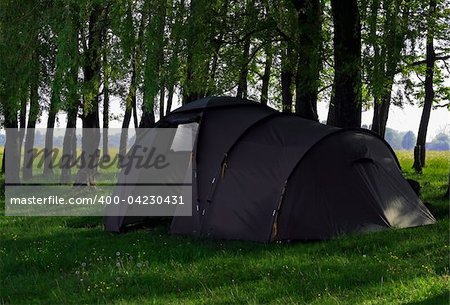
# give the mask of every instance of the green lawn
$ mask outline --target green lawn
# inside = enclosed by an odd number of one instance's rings
[[[154,229],[117,235],[103,232],[100,218],[52,217],[0,217],[0,304],[157,304],[166,303],[183,304],[240,303],[354,304],[449,304],[449,232],[448,199],[443,198],[448,177],[450,153],[431,152],[423,175],[417,177],[411,169],[412,152],[400,152],[399,157],[407,176],[420,181],[423,187],[423,200],[432,203],[432,211],[438,219],[437,225],[408,229],[387,231],[365,235],[348,236],[325,242],[268,245],[246,242],[199,240],[186,237],[170,236],[163,225]]]

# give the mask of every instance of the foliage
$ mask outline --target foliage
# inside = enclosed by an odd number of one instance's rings
[[[110,92],[125,107],[130,84],[132,62],[136,61],[137,88],[136,95],[139,106],[144,104],[144,95],[150,106],[155,105],[160,94],[172,92],[179,96],[193,92],[216,95],[235,94],[242,69],[247,70],[248,92],[250,98],[259,99],[268,44],[272,46],[272,63],[269,98],[273,106],[280,107],[280,83],[281,59],[289,44],[293,48],[298,58],[290,63],[294,72],[298,63],[318,55],[320,63],[319,75],[300,71],[297,78],[318,87],[319,101],[329,102],[333,76],[333,26],[330,1],[321,1],[321,30],[319,51],[300,44],[299,38],[308,28],[313,19],[303,24],[298,21],[299,12],[295,7],[296,1],[267,1],[259,0],[237,1],[174,0],[160,1],[156,0],[120,1],[103,0],[61,1],[1,1],[0,26],[0,84],[1,114],[18,112],[21,102],[26,101],[32,76],[32,67],[26,63],[36,48],[39,52],[40,71],[39,84],[41,110],[48,111],[52,97],[60,110],[69,111],[77,100],[92,101],[98,92],[90,92],[91,86],[103,88],[103,81],[108,78]],[[394,103],[401,104],[404,100],[423,101],[422,83],[424,70],[423,62],[427,4],[421,1],[387,0],[362,0],[360,4],[362,29],[363,75],[363,103],[367,106],[391,92],[394,83],[400,84],[400,90],[392,95]],[[95,3],[107,9],[106,28],[100,50],[108,59],[99,84],[84,83],[81,69],[86,60],[88,45],[89,15]],[[448,0],[439,0],[435,25],[436,56],[444,58],[449,52]],[[436,106],[449,100],[449,89],[445,82],[448,72],[448,59],[436,61],[437,70],[435,78]],[[248,57],[242,49],[247,40],[251,46]],[[139,39],[139,30],[142,26],[145,34]],[[33,43],[33,35],[39,35],[38,43]],[[86,103],[86,110],[94,107]]]
[[[428,145],[427,148],[431,150],[436,150],[449,151],[450,149],[450,138],[448,134],[444,133],[438,133]]]
[[[385,139],[390,145],[394,150],[400,150],[403,148],[402,143],[403,135],[399,132],[396,130],[389,128],[387,128],[386,131],[385,135]]]
[[[428,14],[428,1],[411,1],[410,25],[408,28],[407,38],[411,41],[407,45],[400,69],[401,75],[399,79],[399,83],[401,90],[400,96],[412,104],[417,103],[422,106],[425,94],[424,89],[424,84],[426,71],[425,52],[425,46],[428,21],[434,25],[431,31],[434,37],[435,68],[433,81],[434,91],[434,107],[449,107],[450,93],[449,83],[444,81],[450,74],[449,64],[450,60],[449,53],[450,55],[450,31],[448,25],[450,22],[450,2],[447,0],[438,0],[436,3],[436,14],[427,18]]]
[[[416,138],[415,134],[411,131],[407,131],[403,136],[402,143],[401,145],[403,149],[408,150],[412,150],[414,147],[416,142]]]

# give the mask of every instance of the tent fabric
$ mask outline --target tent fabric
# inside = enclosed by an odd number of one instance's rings
[[[382,229],[420,226],[434,223],[435,219],[413,191],[402,175],[400,166],[393,150],[385,141],[368,130],[360,129],[341,129],[303,119],[296,115],[280,113],[264,105],[246,100],[228,97],[211,97],[182,106],[161,120],[156,126],[175,126],[195,121],[199,123],[199,130],[193,152],[192,203],[192,216],[173,216],[171,227],[171,233],[226,239],[250,240],[264,242],[279,240],[320,240],[355,232],[369,232]],[[121,231],[127,222],[126,217],[107,217],[106,230]],[[142,145],[149,142],[143,137],[136,140]]]

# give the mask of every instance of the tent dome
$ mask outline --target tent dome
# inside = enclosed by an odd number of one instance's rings
[[[394,227],[399,228],[418,226],[434,223],[434,219],[403,177],[399,163],[389,144],[375,134],[365,129],[344,129],[328,126],[293,115],[278,112],[262,104],[242,99],[227,97],[210,97],[183,106],[161,119],[157,126],[175,126],[195,122],[199,123],[196,144],[193,150],[192,217],[173,216],[170,232],[177,234],[186,234],[216,238],[250,240],[265,242],[277,240],[309,240],[326,239],[339,235],[354,232],[366,232]],[[125,217],[107,217],[106,229],[119,232],[127,222]]]

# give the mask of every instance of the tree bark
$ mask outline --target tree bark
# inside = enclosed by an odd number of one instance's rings
[[[161,83],[160,93],[159,100],[159,119],[161,120],[164,116],[164,111],[165,93],[165,87],[164,83]]]
[[[333,87],[333,95],[328,116],[328,122],[326,123],[339,127],[360,127],[361,123],[361,111],[362,107],[361,98],[361,29],[358,5],[356,0],[347,1],[331,0],[334,29],[334,51],[335,71]]]
[[[120,140],[119,151],[119,155],[124,157],[126,155],[126,151],[128,140],[128,130],[131,118],[131,113],[132,111],[131,107],[127,106],[125,112],[124,118],[122,124],[121,135]]]
[[[435,93],[433,88],[434,66],[435,62],[434,37],[434,32],[435,23],[434,19],[436,14],[436,0],[429,0],[428,26],[426,44],[426,65],[425,88],[425,95],[423,109],[420,122],[419,127],[416,145],[420,151],[420,159],[415,156],[413,167],[419,172],[423,166],[424,167],[426,163],[426,142],[427,130],[430,118],[431,110]]]
[[[103,55],[103,63],[104,69],[103,74],[104,78],[103,83],[103,131],[102,137],[103,151],[102,149],[103,158],[109,158],[109,105],[110,101],[109,92],[109,72],[105,71],[107,70],[106,64],[107,66],[107,56],[105,51]]]
[[[19,115],[19,156],[23,155],[22,154],[22,146],[25,135],[26,127],[26,119],[27,105],[27,101],[29,98],[29,90],[26,91],[28,91],[25,97],[21,99]]]
[[[68,22],[70,22],[73,29],[73,33],[68,42],[69,53],[67,59],[70,63],[70,67],[68,73],[68,82],[67,86],[68,92],[65,109],[67,113],[67,119],[65,132],[63,142],[63,147],[62,158],[66,159],[60,161],[66,161],[61,163],[61,169],[60,184],[68,184],[71,180],[72,172],[71,168],[75,165],[77,154],[77,148],[76,127],[78,112],[80,105],[80,99],[78,91],[78,81],[79,63],[78,59],[79,55],[79,21],[78,19],[79,13],[74,6],[71,6],[68,13],[72,16]]]
[[[219,55],[220,49],[222,45],[222,41],[224,33],[222,32],[221,32],[215,44],[213,53],[211,61],[211,67],[209,70],[209,75],[206,96],[210,96],[216,92],[216,86],[215,82],[216,78],[216,74],[219,61]]]
[[[262,81],[261,96],[260,101],[261,99],[261,103],[267,105],[268,101],[269,94],[269,90],[271,71],[272,64],[273,58],[272,45],[270,42],[266,47],[265,53],[266,57],[264,67],[264,73],[262,77]]]
[[[244,41],[241,58],[241,65],[239,75],[237,91],[236,97],[246,99],[248,95],[248,68],[250,61],[251,36],[252,35],[247,35]],[[245,21],[244,19],[245,27],[245,31],[249,32],[252,25],[252,10],[254,10],[255,0],[247,0],[246,4],[245,13]]]
[[[25,180],[30,180],[33,176],[34,147],[35,131],[36,124],[39,112],[39,71],[40,67],[39,62],[39,56],[36,50],[33,54],[33,70],[34,68],[33,78],[30,84],[30,105],[29,114],[24,146],[24,158],[22,172],[22,178]]]
[[[153,128],[155,124],[155,117],[153,107],[152,109],[144,110],[143,112],[139,126],[139,128]]]
[[[385,92],[381,98],[381,102],[374,102],[374,113],[372,122],[372,126],[371,130],[378,134],[383,138],[385,137],[386,126],[388,118],[389,110],[391,102],[391,92],[389,89],[389,92]]]
[[[77,142],[76,135],[76,123],[78,114],[79,104],[79,99],[76,88],[78,83],[78,66],[74,64],[73,65],[70,70],[70,74],[71,82],[69,90],[68,104],[67,107],[67,117],[66,128],[64,137],[63,142],[63,151],[62,155],[68,162],[61,164],[61,172],[60,183],[65,184],[69,183],[72,174],[71,169],[74,165],[76,158],[77,153],[76,146]]]
[[[6,140],[3,158],[3,165],[7,174],[5,177],[5,183],[20,183],[20,163],[19,136],[17,112],[9,107],[4,107],[5,124],[6,134]]]
[[[381,97],[375,93],[374,104],[374,112],[372,124],[372,130],[384,138],[387,124],[392,96],[392,88],[398,65],[401,59],[401,52],[403,48],[409,21],[409,7],[405,5],[401,18],[399,18],[400,7],[403,1],[395,1],[393,7],[385,3],[385,8],[386,14],[383,31],[384,43],[381,53],[382,58],[374,59],[378,63],[380,72],[376,73],[382,80],[382,90]],[[376,42],[374,41],[375,57],[380,57],[380,53]],[[376,29],[371,30],[375,36]],[[378,9],[378,2],[374,4]],[[374,23],[373,27],[376,27]]]
[[[189,9],[190,13],[187,24],[187,29],[188,35],[186,43],[187,60],[186,81],[183,85],[182,100],[183,105],[199,99],[203,98],[206,90],[208,75],[208,69],[204,70],[203,66],[207,67],[209,60],[206,60],[207,51],[208,29],[203,25],[206,25],[206,16],[209,10],[204,7],[208,3],[204,0],[191,0]]]
[[[119,155],[124,157],[126,155],[126,151],[128,140],[128,129],[130,124],[133,108],[136,103],[136,85],[137,87],[136,78],[136,65],[137,67],[136,59],[133,59],[132,70],[130,85],[128,94],[125,103],[125,113],[122,125],[120,141],[119,150]]]
[[[250,37],[246,39],[246,40],[243,47],[242,58],[241,57],[242,63],[239,76],[237,92],[236,97],[246,99],[248,94],[248,86],[247,82],[248,72],[248,68],[250,49],[251,42]]]
[[[321,28],[321,4],[319,0],[292,0],[297,11],[298,17],[297,21],[299,34],[297,43],[298,63],[296,75],[296,105],[295,109],[298,114],[304,118],[317,121],[318,120],[317,107],[317,102],[319,82],[319,75],[321,67],[321,45],[322,41]]]
[[[84,96],[83,103],[83,115],[82,120],[83,124],[82,143],[82,150],[85,158],[89,158],[89,163],[81,166],[77,174],[75,185],[90,185],[95,184],[95,177],[97,173],[97,167],[99,156],[98,150],[100,138],[99,107],[99,85],[101,65],[100,51],[102,44],[103,23],[102,16],[103,8],[98,4],[94,4],[89,18],[88,47],[86,51],[86,60],[83,68],[84,72],[84,81],[90,89],[90,94]]]
[[[292,87],[295,65],[293,58],[293,50],[292,46],[290,42],[286,42],[285,47],[282,51],[281,60],[281,78],[282,100],[282,112],[288,113],[292,113],[292,106],[293,98]]]
[[[5,150],[3,150],[2,159],[1,173],[4,174],[5,174]]]
[[[166,115],[170,113],[171,111],[172,104],[173,100],[175,85],[171,85],[169,88],[168,93],[167,105],[166,110]]]
[[[43,172],[44,176],[50,177],[54,175],[53,168],[53,137],[56,118],[58,111],[57,99],[58,99],[57,95],[58,93],[53,89],[51,94],[51,98],[49,111],[48,116],[46,134],[45,138],[44,159],[44,167]]]
[[[165,3],[162,2],[158,4],[157,11],[158,11],[157,18],[152,18],[152,21],[148,27],[148,31],[155,31],[150,33],[151,36],[146,38],[148,39],[154,35],[153,43],[147,45],[147,55],[145,64],[144,81],[144,89],[141,122],[140,120],[139,128],[150,128],[154,126],[155,121],[154,106],[156,97],[160,89],[161,81],[161,68],[164,58],[160,56],[164,51],[164,34],[166,10]]]

